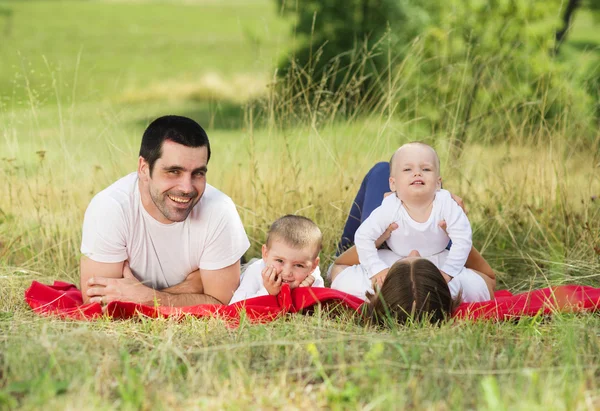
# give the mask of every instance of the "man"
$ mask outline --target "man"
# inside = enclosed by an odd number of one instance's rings
[[[151,304],[182,306],[202,304],[227,304],[239,284],[240,274],[240,259],[250,245],[234,203],[223,193],[206,183],[207,167],[211,152],[207,135],[200,125],[188,118],[176,116],[164,116],[152,122],[143,134],[137,171],[122,178],[95,196],[90,203],[84,216],[81,251],[83,255],[80,262],[81,285],[84,301],[106,304],[114,300]]]

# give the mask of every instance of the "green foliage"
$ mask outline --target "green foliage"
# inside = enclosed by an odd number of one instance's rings
[[[423,34],[423,41],[418,44],[418,52],[408,57],[417,59],[423,72],[417,87],[422,95],[423,110],[412,115],[426,115],[431,121],[434,131],[440,129],[453,130],[454,138],[462,145],[468,137],[466,130],[474,124],[483,125],[484,135],[478,139],[504,139],[504,130],[514,124],[522,128],[522,133],[535,136],[541,125],[553,127],[553,123],[566,117],[574,124],[587,126],[590,118],[591,99],[569,74],[571,68],[557,60],[551,52],[554,46],[554,34],[558,25],[557,12],[561,7],[558,1],[544,1],[524,2],[513,0],[482,1],[478,0],[450,0],[443,2],[425,2],[432,23]],[[414,98],[410,95],[404,98],[406,110],[410,110]],[[448,120],[455,122],[458,117],[458,124],[448,124]]]
[[[405,2],[394,0],[309,0],[300,2],[284,1],[283,11],[296,16],[296,22],[292,30],[298,38],[298,47],[291,52],[291,58],[283,61],[280,67],[282,73],[288,75],[299,82],[293,90],[313,91],[315,85],[328,92],[342,92],[355,106],[366,99],[380,98],[384,92],[385,80],[393,64],[390,60],[389,50],[393,50],[393,59],[397,58],[396,52],[399,44],[404,44],[417,34],[422,23],[417,17],[416,9]]]
[[[294,31],[301,36],[300,46],[283,65],[284,73],[293,73],[285,83],[288,88],[285,97],[290,98],[311,91],[313,109],[320,109],[324,99],[337,100],[342,105],[349,102],[363,110],[394,112],[405,118],[418,119],[424,128],[435,135],[450,130],[450,136],[460,148],[470,138],[486,141],[504,141],[507,129],[517,129],[518,136],[534,139],[540,138],[540,128],[561,128],[567,124],[589,139],[594,136],[594,99],[585,83],[576,75],[573,62],[565,61],[554,56],[555,33],[560,23],[561,1],[475,0],[421,1],[417,6],[408,1],[363,1],[314,0],[301,3],[292,12],[298,17]]]

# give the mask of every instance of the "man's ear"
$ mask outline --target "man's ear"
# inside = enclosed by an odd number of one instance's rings
[[[138,163],[138,177],[144,181],[147,181],[150,177],[150,168],[148,162],[141,156],[139,156]]]
[[[389,185],[391,193],[396,191],[395,183],[395,179],[394,178],[390,176],[389,179]]]
[[[268,251],[267,246],[268,245],[264,244],[262,246],[262,259],[265,261],[268,255]]]

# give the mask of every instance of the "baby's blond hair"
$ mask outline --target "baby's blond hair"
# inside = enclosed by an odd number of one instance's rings
[[[390,159],[389,163],[390,173],[392,173],[394,159],[397,153],[403,148],[407,146],[414,145],[419,145],[427,147],[432,150],[435,156],[436,160],[436,164],[438,175],[441,173],[440,166],[440,160],[438,155],[435,149],[430,145],[426,143],[419,141],[415,141],[407,143],[406,143],[399,147],[394,153]]]
[[[322,247],[322,232],[314,222],[308,218],[302,216],[292,215],[285,215],[274,222],[270,227],[267,236],[266,244],[269,249],[272,242],[276,240],[281,240],[291,247],[296,248],[301,248],[312,247],[315,251],[314,258],[317,257]]]

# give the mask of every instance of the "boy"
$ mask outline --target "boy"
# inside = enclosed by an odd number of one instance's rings
[[[484,280],[474,272],[464,267],[472,245],[470,224],[462,209],[452,199],[449,192],[441,189],[440,164],[437,154],[431,146],[418,142],[404,144],[395,153],[390,162],[390,172],[389,183],[392,194],[386,197],[383,201],[360,226],[355,235],[356,248],[360,265],[345,270],[332,282],[332,287],[342,291],[353,290],[352,294],[357,294],[357,288],[363,289],[364,285],[376,282],[381,284],[386,277],[389,267],[397,260],[416,254],[429,260],[437,266],[448,283],[453,299],[462,293],[462,300],[468,302],[489,299],[490,295]],[[398,225],[387,240],[387,244],[391,251],[377,250],[374,242],[393,224]],[[446,248],[451,239],[452,245],[449,252]]]
[[[287,215],[275,221],[268,231],[266,244],[262,245],[262,259],[251,263],[242,274],[240,284],[229,304],[250,298],[266,295],[278,295],[283,284],[287,283],[291,288],[311,286],[324,287],[324,282],[320,274],[319,265],[319,255],[322,245],[322,233],[316,224],[309,219],[301,216]]]

